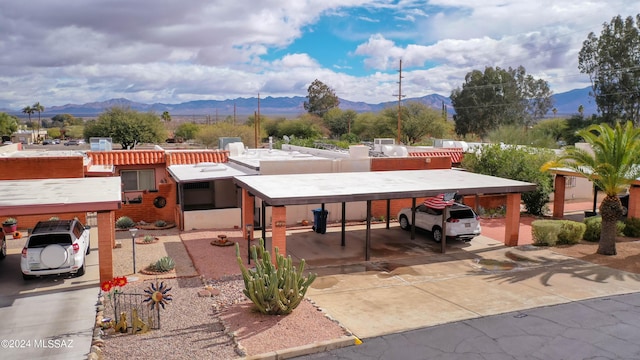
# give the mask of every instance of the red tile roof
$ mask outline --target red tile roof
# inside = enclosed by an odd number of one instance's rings
[[[176,165],[194,164],[206,162],[220,163],[224,163],[228,162],[229,151],[224,150],[203,150],[201,151],[170,152],[167,152],[166,160],[167,166]]]
[[[128,165],[145,165],[166,164],[166,166],[188,164],[195,164],[205,162],[223,163],[228,161],[229,152],[217,150],[176,151],[166,152],[163,150],[124,150],[120,151],[106,151],[88,152],[87,154],[91,161],[90,165],[113,165],[117,166]]]
[[[420,157],[441,156],[447,156],[451,158],[452,164],[457,164],[461,163],[464,154],[462,148],[434,148],[433,150],[429,150],[418,152],[410,152],[409,155],[411,157]]]
[[[96,152],[92,151],[87,153],[87,154],[91,160],[92,165],[141,165],[160,164],[165,163],[165,152],[161,150],[125,150],[117,151],[100,151]]]

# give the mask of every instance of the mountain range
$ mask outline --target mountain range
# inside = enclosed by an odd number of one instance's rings
[[[49,117],[58,114],[69,114],[79,117],[95,117],[107,109],[115,106],[128,107],[137,111],[161,113],[168,111],[171,116],[226,116],[234,114],[234,106],[236,116],[251,115],[258,111],[258,97],[253,98],[242,98],[222,100],[197,100],[174,104],[155,103],[149,104],[134,102],[124,98],[81,104],[68,104],[60,106],[48,106],[41,115]],[[589,96],[590,86],[582,89],[576,89],[553,95],[554,105],[557,111],[555,116],[564,116],[577,114],[579,105],[584,106],[584,115],[588,116],[597,112],[594,99]],[[267,97],[259,99],[260,115],[293,117],[306,112],[303,105],[307,97],[295,96],[297,97]],[[353,110],[359,113],[368,112],[378,112],[385,108],[398,105],[397,101],[392,101],[375,104],[340,99],[340,108],[344,110]],[[454,113],[450,98],[437,94],[433,94],[420,97],[402,99],[403,103],[410,102],[418,102],[439,110],[445,105],[449,114]],[[18,111],[5,111],[20,116],[25,115]]]

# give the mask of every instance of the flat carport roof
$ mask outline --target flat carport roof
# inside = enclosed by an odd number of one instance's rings
[[[414,204],[416,198],[433,196],[444,193],[457,193],[461,195],[480,194],[507,194],[507,223],[505,241],[507,245],[517,244],[519,227],[520,205],[520,193],[535,190],[536,184],[484,175],[458,170],[448,169],[446,170],[409,170],[391,171],[269,175],[235,177],[234,182],[243,189],[243,224],[253,224],[253,210],[247,198],[253,196],[260,198],[270,206],[281,207],[288,205],[303,205],[307,204],[367,201],[367,219],[370,219],[370,201],[413,198]],[[272,253],[277,244],[282,254],[286,254],[286,232],[283,225],[286,218],[286,210],[276,213],[272,211]],[[367,221],[366,261],[368,259],[370,222]],[[247,237],[248,229],[243,225],[244,236]],[[444,240],[442,246],[443,252],[445,245]]]
[[[97,177],[93,178],[71,178],[27,180],[10,180],[0,181],[0,216],[34,215],[64,213],[69,212],[98,212],[98,238],[100,278],[101,282],[112,279],[113,275],[112,256],[112,249],[115,243],[114,211],[120,208],[122,198],[120,177]]]
[[[301,174],[248,176],[237,177],[233,180],[239,186],[272,206],[294,205],[347,202],[412,198],[434,196],[439,194],[456,192],[461,195],[480,194],[496,194],[519,193],[535,190],[536,184],[450,169],[448,170],[409,170],[391,171]]]
[[[31,215],[70,212],[89,212],[115,210],[119,209],[121,201],[121,177],[96,177],[94,178],[71,178],[27,180],[10,180],[0,181],[0,216]]]

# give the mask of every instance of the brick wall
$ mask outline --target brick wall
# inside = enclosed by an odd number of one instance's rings
[[[169,222],[174,222],[178,223],[175,213],[177,195],[175,182],[158,184],[158,192],[146,192],[142,194],[142,202],[135,204],[123,203],[121,209],[115,211],[115,216],[116,220],[122,216],[129,216],[134,222],[144,221],[149,223],[153,223],[157,220],[163,220]],[[154,204],[154,200],[160,196],[166,198],[166,205],[162,208],[157,208]]]
[[[82,156],[65,157],[22,157],[0,158],[0,180],[46,179],[53,178],[80,178],[84,177],[83,160]]]
[[[451,158],[448,156],[434,156],[430,157],[418,157],[396,158],[371,158],[371,171],[382,171],[405,170],[418,170],[441,169],[451,169]]]
[[[451,157],[447,156],[434,156],[432,157],[420,157],[398,158],[371,158],[371,171],[415,170],[451,169]],[[393,199],[390,204],[390,217],[395,218],[400,209],[406,207],[410,207],[412,203],[412,199]],[[372,201],[371,213],[374,218],[379,218],[386,215],[386,211],[387,201],[385,200]],[[416,203],[418,205],[422,203],[425,198],[417,198]]]
[[[506,206],[507,196],[506,194],[504,195],[484,195],[478,196],[478,205],[486,209],[494,209]],[[464,197],[464,204],[472,208],[476,209],[476,195],[469,195]]]
[[[53,216],[57,217],[62,220],[72,219],[76,217],[85,225],[87,221],[86,213],[61,213],[59,214],[47,214],[33,215],[11,216],[18,220],[18,229],[23,230],[33,229],[38,221],[48,220]],[[6,219],[2,218],[1,221],[3,221]]]

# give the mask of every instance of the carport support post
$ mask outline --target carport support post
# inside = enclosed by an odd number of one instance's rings
[[[388,199],[386,201],[386,229],[390,229],[390,205],[391,201],[392,200]]]
[[[112,280],[113,278],[113,249],[115,246],[115,216],[113,211],[97,211],[98,236],[97,243],[98,243],[99,265],[100,283]]]
[[[370,242],[371,236],[370,238],[371,228],[371,200],[367,200],[367,207],[366,211],[367,215],[366,224],[365,245],[365,260],[368,261],[370,260]]]
[[[629,190],[628,214],[627,217],[630,218],[640,218],[640,206],[638,206],[638,199],[640,199],[640,187],[638,186],[632,185]]]
[[[520,223],[520,211],[521,193],[508,193],[507,196],[506,207],[505,240],[505,246],[517,246],[518,244],[519,233]]]
[[[341,235],[341,246],[343,247],[345,246],[346,228],[346,203],[342,201],[341,208],[342,212]]]
[[[443,210],[442,222],[441,226],[442,230],[441,249],[441,253],[444,254],[446,253],[446,243],[447,223],[447,217],[450,206],[446,206]]]
[[[563,218],[564,214],[565,197],[566,183],[566,179],[564,175],[556,174],[554,182],[554,190],[553,213],[553,218],[559,219]]]
[[[411,237],[410,235],[411,240],[414,240],[415,238],[415,221],[416,215],[415,217],[416,207],[416,198],[412,198],[412,209],[411,228]]]
[[[286,206],[272,206],[272,240],[271,251],[272,259],[275,263],[276,260],[275,249],[277,246],[280,254],[286,257]]]
[[[243,234],[243,238],[247,239],[249,235],[247,225],[254,225],[254,217],[255,197],[249,193],[249,191],[245,189],[242,189],[242,219],[243,229],[242,227]]]

